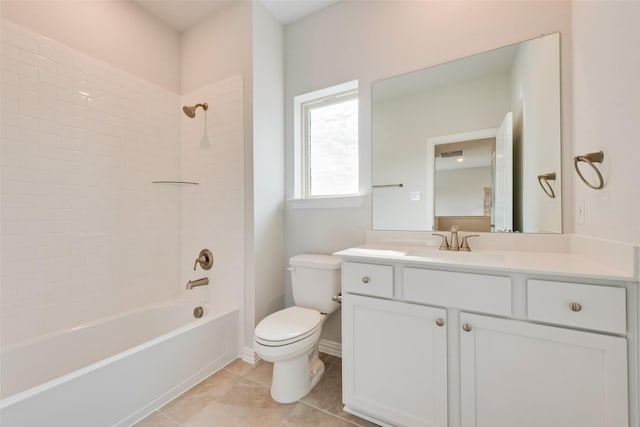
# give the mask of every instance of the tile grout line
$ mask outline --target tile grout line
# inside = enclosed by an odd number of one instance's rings
[[[162,407],[157,410],[157,412],[160,414],[171,421],[172,422],[177,426],[181,426],[181,423],[180,423],[176,420],[172,418],[167,414],[162,411]]]
[[[314,405],[308,402],[301,400],[298,401],[298,402],[317,410],[318,410],[335,418],[337,418],[350,424],[352,424],[356,426],[361,426],[350,420],[343,418],[336,414],[332,413],[331,412],[327,410]]]
[[[260,363],[252,367],[246,372],[242,374],[229,369],[226,366],[221,369],[235,376],[240,380],[233,385],[232,389],[238,386],[238,384],[242,379],[259,387],[266,388],[270,387],[248,376],[262,363]],[[295,404],[303,403],[306,406],[322,412],[334,418],[355,426],[361,426],[361,425],[352,420],[344,418],[325,409],[300,399],[295,402]],[[164,412],[160,408],[156,411],[179,427],[183,425]],[[326,367],[325,376],[328,371],[334,368],[338,360],[334,359],[330,365]],[[277,426],[280,427],[286,425],[288,419],[284,418]]]

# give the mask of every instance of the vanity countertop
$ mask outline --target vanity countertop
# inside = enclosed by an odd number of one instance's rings
[[[604,280],[627,281],[635,281],[634,277],[609,266],[604,262],[566,252],[503,251],[496,251],[486,250],[470,252],[439,251],[436,246],[409,246],[377,244],[349,248],[333,253],[348,261],[365,262],[401,263],[415,266],[453,269],[461,271],[468,270],[480,271],[485,270],[493,272],[500,271],[514,273],[556,275]]]

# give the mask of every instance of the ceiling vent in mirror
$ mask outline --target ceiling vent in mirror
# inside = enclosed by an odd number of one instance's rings
[[[440,157],[442,158],[446,158],[463,156],[463,150],[459,150],[455,151],[445,152],[440,153]]]

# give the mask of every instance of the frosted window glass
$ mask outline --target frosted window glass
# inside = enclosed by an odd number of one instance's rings
[[[331,104],[313,107],[308,110],[308,162],[309,196],[345,195],[358,193],[358,100],[357,98]]]

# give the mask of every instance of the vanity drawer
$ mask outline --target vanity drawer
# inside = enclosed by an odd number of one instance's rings
[[[348,262],[343,262],[342,267],[342,288],[343,292],[351,292],[360,294],[390,298],[393,296],[393,266],[371,264]]]
[[[530,319],[596,330],[606,331],[621,334],[626,334],[626,288],[605,286],[537,280],[527,280],[527,303],[528,315]]]
[[[404,268],[404,299],[409,301],[481,312],[502,315],[511,315],[511,281],[509,277],[431,270],[412,268]]]

